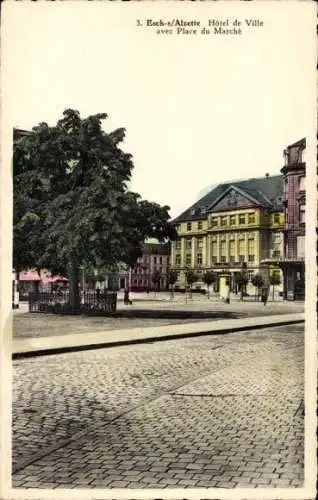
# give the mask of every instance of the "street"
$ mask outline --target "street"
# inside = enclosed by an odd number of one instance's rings
[[[303,411],[304,325],[294,325],[244,332],[117,347],[19,360],[14,361],[13,400],[13,487],[74,488],[86,487],[94,488],[239,487],[301,487],[303,482],[303,440],[304,432]]]

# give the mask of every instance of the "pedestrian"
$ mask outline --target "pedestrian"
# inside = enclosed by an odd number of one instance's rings
[[[127,305],[132,305],[132,302],[129,297],[129,290],[127,289],[125,289],[124,294],[124,304]]]
[[[268,298],[268,291],[267,287],[263,287],[262,289],[261,296],[261,301],[263,302],[264,306],[266,306]]]

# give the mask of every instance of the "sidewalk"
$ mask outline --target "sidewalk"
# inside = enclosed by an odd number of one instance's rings
[[[299,323],[305,321],[305,313],[295,313],[293,314],[283,314],[267,316],[262,316],[228,320],[224,319],[186,324],[180,324],[166,325],[144,328],[133,328],[100,332],[75,334],[59,336],[18,339],[13,339],[12,344],[12,350],[13,358],[17,358],[40,355],[109,347],[139,343],[144,343],[177,338],[193,337],[202,335],[223,334],[238,331],[275,326]]]

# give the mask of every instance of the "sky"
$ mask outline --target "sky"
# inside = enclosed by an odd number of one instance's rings
[[[288,145],[310,134],[315,126],[310,120],[315,82],[316,40],[313,34],[316,12],[313,5],[302,2],[274,2],[270,8],[267,2],[214,3],[154,2],[123,3],[99,2],[8,2],[4,9],[3,50],[3,81],[6,125],[28,129],[40,122],[56,123],[65,108],[75,108],[84,116],[105,111],[109,117],[105,123],[105,131],[124,126],[128,134],[122,148],[133,154],[135,167],[130,188],[140,193],[142,197],[171,207],[170,216],[176,217],[194,202],[207,186],[234,179],[278,174],[283,164],[283,149]],[[137,20],[198,19],[203,26],[210,19],[240,19],[243,23],[251,17],[264,21],[264,27],[244,29],[243,35],[157,35],[155,28],[137,27]]]

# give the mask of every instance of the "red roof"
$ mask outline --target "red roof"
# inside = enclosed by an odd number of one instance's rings
[[[28,270],[30,271],[24,271],[20,272],[19,276],[19,280],[22,281],[36,281],[41,282],[44,284],[60,282],[68,282],[68,279],[62,276],[57,275],[53,276],[48,272],[42,271],[40,273],[40,277],[38,272],[33,270]]]
[[[38,272],[36,271],[23,271],[19,273],[19,280],[22,281],[41,281],[41,279]]]

